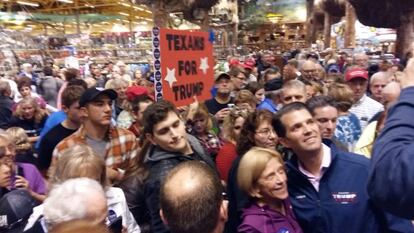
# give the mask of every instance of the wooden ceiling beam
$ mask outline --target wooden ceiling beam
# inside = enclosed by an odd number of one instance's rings
[[[43,9],[39,9],[35,11],[37,12],[43,12],[52,11],[69,10],[75,10],[79,9],[90,8],[89,6],[84,6],[85,5],[81,6],[77,6],[79,7],[73,6],[68,6],[66,7],[62,6],[54,8]],[[120,4],[109,3],[108,4],[94,5],[95,8],[106,7],[112,7],[117,6]]]

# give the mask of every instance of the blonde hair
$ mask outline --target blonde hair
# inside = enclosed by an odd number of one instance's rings
[[[104,187],[107,185],[106,174],[106,168],[104,160],[100,156],[96,155],[90,147],[86,145],[76,145],[68,149],[61,155],[57,161],[56,165],[52,172],[51,181],[54,184],[61,183],[69,179],[75,178],[84,177],[90,178],[96,180]]]
[[[11,127],[6,130],[6,132],[10,137],[11,142],[15,144],[16,149],[18,152],[22,152],[26,151],[31,150],[32,146],[32,145],[29,141],[29,140],[28,136],[23,128],[17,127]]]
[[[208,132],[212,130],[213,126],[213,122],[211,118],[207,108],[205,104],[204,103],[200,103],[197,109],[195,114],[194,115],[194,119],[199,118],[205,118],[206,123],[205,128],[206,126],[206,132]]]
[[[330,96],[336,101],[338,109],[343,112],[347,112],[352,106],[354,103],[354,94],[350,87],[346,84],[338,83],[333,83],[329,88],[328,92],[328,96]]]
[[[236,107],[231,110],[229,115],[224,119],[223,126],[223,131],[222,129],[223,134],[223,138],[231,142],[237,143],[236,142],[238,139],[234,133],[234,127],[237,119],[241,117],[242,118],[245,120],[247,119],[248,115],[249,115],[247,111],[244,110],[237,107]]]
[[[269,161],[274,158],[278,160],[283,166],[284,163],[282,157],[278,152],[272,150],[256,147],[254,147],[247,152],[247,153],[243,155],[242,159],[240,161],[237,173],[237,181],[240,189],[250,196],[256,183],[265,169]]]
[[[305,82],[305,87],[308,86],[312,87],[315,92],[315,94],[324,95],[325,95],[327,91],[326,91],[322,85],[315,81],[310,80]]]
[[[247,103],[255,108],[257,101],[257,100],[253,93],[248,90],[240,90],[236,95],[235,100],[234,98],[234,103],[237,105],[241,103]]]
[[[14,116],[19,117],[17,118],[23,119],[23,113],[22,106],[23,104],[27,104],[33,107],[34,107],[35,111],[34,115],[35,121],[35,123],[39,124],[46,115],[47,115],[45,110],[41,109],[37,101],[37,99],[31,97],[27,97],[18,102]]]
[[[116,79],[112,79],[111,82],[107,83],[109,84],[104,86],[106,87],[104,88],[109,89],[115,89],[123,86],[123,85],[127,87],[129,86],[129,83],[125,80],[121,78],[114,78]]]

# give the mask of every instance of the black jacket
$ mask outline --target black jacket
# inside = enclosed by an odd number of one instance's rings
[[[204,150],[199,141],[193,136],[188,134],[188,139],[194,153],[190,156],[177,152],[172,152],[166,151],[157,146],[151,146],[148,151],[144,162],[148,166],[149,174],[145,182],[144,188],[145,200],[150,213],[151,221],[151,230],[155,233],[160,233],[169,232],[163,223],[159,215],[159,194],[162,181],[171,169],[172,170],[176,165],[182,162],[197,160],[203,161],[216,171],[215,164]]]
[[[139,226],[142,233],[147,233],[151,232],[150,229],[150,217],[148,209],[145,203],[144,184],[145,177],[143,173],[133,174],[125,179],[120,184],[116,185],[121,188],[124,192],[128,207],[134,218]]]
[[[14,104],[15,104],[13,100],[6,96],[0,96],[0,128],[3,129],[7,129],[11,120],[12,116],[12,108]]]

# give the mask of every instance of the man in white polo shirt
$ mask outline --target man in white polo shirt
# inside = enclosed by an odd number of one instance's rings
[[[360,121],[362,131],[367,125],[371,118],[377,113],[384,110],[384,108],[382,104],[367,96],[366,94],[368,83],[368,72],[361,68],[349,68],[345,75],[345,80],[347,84],[352,90],[354,93],[355,101],[353,105],[349,111],[357,116]]]

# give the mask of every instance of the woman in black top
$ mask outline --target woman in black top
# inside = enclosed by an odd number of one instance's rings
[[[24,129],[26,133],[29,137],[29,142],[33,143],[37,141],[40,134],[41,129],[42,129],[47,118],[48,117],[45,110],[41,109],[35,98],[27,97],[20,101],[17,106],[16,110],[13,114],[13,117],[10,124],[10,127],[19,127]]]

